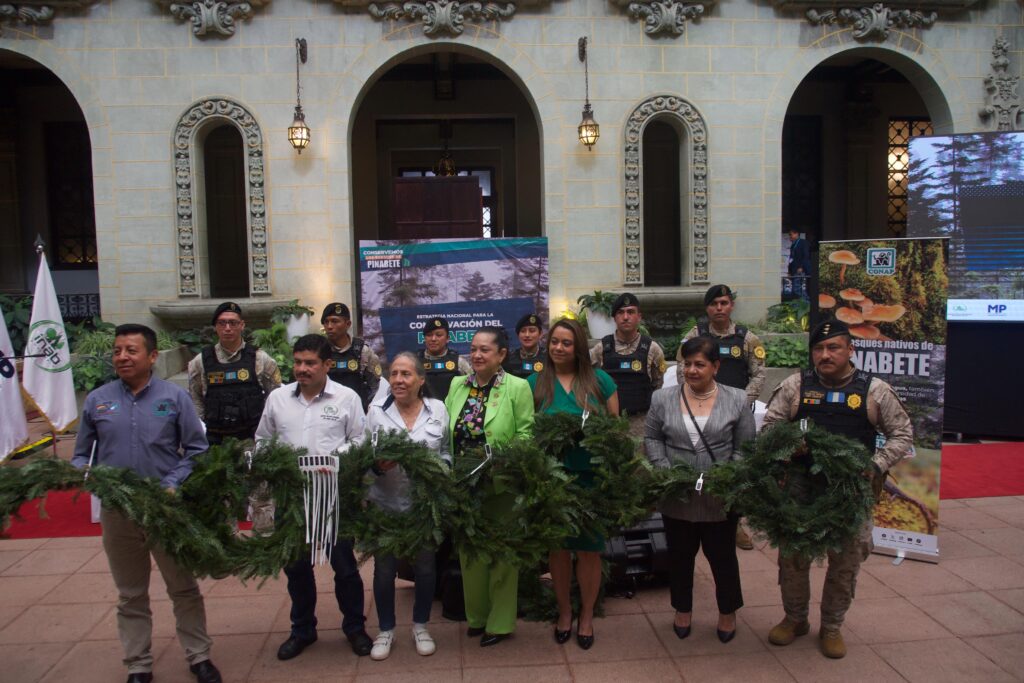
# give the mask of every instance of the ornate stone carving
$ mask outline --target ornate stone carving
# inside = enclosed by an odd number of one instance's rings
[[[638,2],[631,2],[628,6],[628,13],[632,18],[637,19],[643,18],[644,24],[644,31],[649,35],[655,35],[659,33],[668,33],[674,35],[680,35],[684,32],[686,22],[702,15],[705,9],[704,4],[693,4],[687,3],[682,0],[643,0]]]
[[[1004,37],[997,37],[992,49],[993,58],[991,62],[992,72],[984,78],[984,85],[986,92],[986,104],[979,112],[980,117],[987,122],[991,130],[1002,131],[1020,131],[1019,122],[1021,115],[1021,97],[1017,91],[1020,77],[1008,73],[1010,62],[1008,55],[1010,44]]]
[[[223,36],[230,36],[234,34],[236,20],[250,18],[254,12],[254,7],[260,7],[270,2],[270,0],[156,0],[156,2],[165,8],[179,20],[187,20],[191,21],[193,34],[200,37],[213,33]]]
[[[978,4],[982,0],[889,0],[885,4],[890,8],[916,10],[921,12],[930,11],[935,11],[941,14],[959,13]],[[771,0],[773,6],[777,9],[787,11],[805,11],[809,9],[815,9],[822,13],[828,10],[835,9],[838,3],[834,0]]]
[[[624,131],[625,171],[625,222],[624,231],[625,285],[643,285],[642,256],[641,153],[643,128],[654,117],[670,116],[679,119],[686,129],[684,148],[688,149],[686,161],[690,177],[687,239],[690,257],[688,280],[691,284],[708,281],[708,184],[707,128],[703,118],[696,108],[683,98],[670,95],[659,95],[644,100],[629,115]]]
[[[863,41],[870,40],[886,40],[891,28],[926,28],[932,26],[938,17],[935,11],[927,13],[913,9],[893,9],[879,2],[872,5],[858,8],[840,8],[821,11],[812,8],[807,10],[806,15],[810,23],[817,25],[836,24],[843,26],[852,26],[853,30],[852,34],[855,39]]]
[[[245,143],[248,173],[247,180],[247,197],[250,263],[250,295],[270,294],[268,270],[267,232],[264,187],[263,139],[260,127],[250,112],[240,104],[227,98],[207,98],[194,103],[178,121],[173,138],[176,193],[176,229],[178,249],[178,296],[201,296],[197,276],[197,250],[195,220],[193,210],[195,203],[193,156],[197,151],[194,143],[197,130],[214,120],[230,122],[239,128]]]
[[[424,0],[424,2],[387,3],[382,5],[370,4],[368,8],[370,14],[377,19],[393,20],[408,19],[421,21],[425,35],[432,36],[441,34],[460,35],[464,29],[464,23],[467,19],[489,21],[496,21],[510,17],[516,12],[516,4],[510,2],[503,5],[490,2],[485,3],[473,1],[465,2],[458,0]]]
[[[0,2],[0,35],[2,35],[2,23],[30,25],[47,25],[51,23],[58,10],[70,10],[75,11],[84,10],[98,0],[18,0],[14,2]]]

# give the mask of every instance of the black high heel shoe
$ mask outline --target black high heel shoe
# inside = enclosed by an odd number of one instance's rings
[[[554,628],[554,638],[556,642],[560,645],[566,643],[570,639],[572,630],[572,621],[571,619],[569,629],[563,631],[563,630],[558,629],[557,622]]]
[[[724,631],[720,629],[716,629],[718,638],[722,643],[728,643],[734,638],[736,634],[736,630],[734,629],[730,631]]]
[[[584,635],[580,634],[577,627],[577,642],[580,648],[584,650],[588,650],[594,645],[595,638],[593,634],[589,635]]]
[[[690,625],[683,627],[678,626],[673,623],[673,630],[678,639],[685,639],[690,635],[691,631],[691,627]]]

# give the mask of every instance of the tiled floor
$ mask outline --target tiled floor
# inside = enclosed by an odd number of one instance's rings
[[[246,586],[233,579],[203,581],[214,659],[228,681],[274,682],[327,681],[554,681],[845,681],[1024,681],[1024,496],[942,502],[940,541],[944,559],[937,565],[909,561],[896,568],[889,557],[874,555],[865,563],[844,633],[850,650],[845,660],[827,660],[816,650],[814,633],[783,649],[767,644],[767,631],[782,615],[776,581],[774,552],[766,548],[740,553],[746,605],[741,611],[737,639],[723,646],[715,636],[713,586],[706,563],[698,563],[693,635],[681,642],[670,631],[671,612],[665,587],[641,591],[634,599],[608,598],[605,618],[596,621],[597,642],[591,651],[581,651],[573,640],[564,646],[554,644],[548,625],[521,622],[514,638],[487,650],[465,636],[464,626],[435,617],[431,629],[439,648],[429,659],[416,656],[410,634],[411,586],[400,582],[398,601],[399,632],[391,657],[383,663],[353,656],[340,634],[328,571],[319,571],[321,639],[295,660],[280,663],[274,654],[288,631],[288,601],[282,580]],[[125,679],[114,613],[115,594],[98,538],[0,541],[0,680],[10,683],[42,681],[109,682]],[[158,572],[153,575],[155,677],[159,682],[192,681],[175,636],[172,611]],[[367,591],[368,630],[374,636],[377,619]],[[814,567],[814,599],[818,599],[825,570]],[[362,571],[368,588],[373,565],[366,563]]]

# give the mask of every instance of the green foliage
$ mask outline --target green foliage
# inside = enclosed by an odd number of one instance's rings
[[[88,392],[115,379],[116,377],[110,354],[103,356],[77,356],[72,363],[72,375],[75,390]]]
[[[293,316],[314,315],[314,310],[307,306],[299,304],[299,299],[294,299],[285,304],[273,307],[271,314],[271,320],[274,324],[279,323],[284,324],[288,322],[289,318]]]
[[[111,323],[102,321],[97,315],[90,321],[68,326],[69,337],[72,341],[72,350],[75,355],[72,365],[72,374],[76,391],[90,391],[116,378],[112,360],[115,326]],[[160,352],[177,348],[180,344],[175,336],[163,331],[157,331],[157,347]]]
[[[596,289],[593,293],[581,295],[576,301],[582,310],[587,310],[602,313],[610,317],[612,314],[611,307],[618,295],[611,292],[604,292]]]
[[[28,329],[30,325],[32,302],[32,296],[15,297],[0,294],[0,308],[3,312],[4,323],[6,324],[15,356],[23,353],[27,341]]]
[[[79,484],[82,479],[82,473],[65,461],[52,458],[39,458],[22,467],[0,467],[0,528],[5,530],[11,517],[18,517],[18,509],[28,501],[45,497],[48,491],[66,488]],[[39,517],[46,518],[44,499],[39,506]]]
[[[541,576],[541,567],[521,569],[519,576],[517,601],[518,615],[526,621],[545,622],[554,623],[558,616],[558,607],[553,585],[551,580]],[[580,614],[581,596],[574,569],[571,579],[570,598],[573,615]],[[600,617],[605,615],[603,604],[605,596],[605,582],[602,583],[594,609],[594,615]],[[604,559],[602,566],[604,577],[608,577],[608,562]]]
[[[806,338],[792,339],[783,337],[773,338],[769,337],[763,340],[766,352],[766,366],[771,367],[780,367],[805,368],[809,367],[809,357],[808,342]]]
[[[786,333],[806,332],[809,328],[810,302],[801,298],[769,306],[763,326],[763,329],[769,332]]]
[[[257,330],[253,333],[253,343],[273,358],[276,362],[281,373],[283,383],[293,381],[293,370],[294,362],[292,352],[292,344],[288,337],[286,326],[278,321],[269,328]]]
[[[218,341],[213,326],[206,326],[201,328],[192,328],[181,330],[177,330],[172,333],[174,337],[179,343],[188,347],[190,355],[194,356],[199,354],[204,346],[215,344]],[[250,332],[246,328],[245,333]]]
[[[578,507],[570,487],[570,479],[560,463],[543,452],[534,440],[516,439],[508,444],[492,447],[492,457],[487,461],[479,451],[454,459],[457,507],[451,519],[450,535],[455,546],[469,557],[488,563],[502,561],[521,567],[535,566],[568,537],[577,534],[576,511]]]
[[[388,555],[405,559],[413,559],[423,550],[436,550],[445,539],[444,524],[453,517],[457,502],[449,469],[440,457],[420,442],[412,441],[405,432],[381,432],[375,449],[370,438],[345,452],[339,473],[339,495],[343,518],[344,536],[354,538],[358,549],[364,554],[364,559],[370,556]],[[405,512],[390,511],[365,500],[367,487],[374,476],[369,469],[379,460],[393,461],[404,470],[410,480],[411,508]]]

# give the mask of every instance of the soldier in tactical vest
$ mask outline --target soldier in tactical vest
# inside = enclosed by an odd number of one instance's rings
[[[684,336],[683,342],[698,336],[711,337],[718,342],[721,364],[714,380],[726,385],[745,390],[750,404],[757,399],[765,381],[765,351],[758,337],[744,326],[735,324],[731,318],[736,296],[727,285],[719,284],[708,289],[704,297],[704,303],[707,317],[698,320],[697,325]],[[677,359],[682,363],[682,358],[677,354]]]
[[[514,351],[509,353],[503,365],[506,372],[521,378],[525,378],[534,373],[542,371],[547,361],[547,355],[541,343],[542,335],[541,320],[535,313],[523,315],[517,323],[515,329],[520,342],[520,347]]]
[[[714,339],[719,347],[720,367],[715,377],[716,381],[729,386],[745,390],[749,402],[753,403],[758,397],[765,381],[765,350],[757,336],[743,326],[735,324],[731,318],[736,295],[727,285],[719,284],[709,288],[703,298],[707,317],[701,319],[683,338],[683,343],[697,336],[705,336]],[[753,543],[741,520],[737,526],[736,543],[740,549],[753,550]],[[676,359],[682,364],[682,343]]]
[[[778,422],[810,418],[818,426],[861,442],[874,455],[869,473],[876,493],[880,493],[886,472],[904,457],[913,446],[912,423],[892,387],[883,381],[855,368],[851,360],[854,350],[848,328],[843,322],[831,320],[817,325],[810,336],[813,369],[794,374],[783,381],[770,397],[764,424],[765,429]],[[828,567],[821,600],[820,649],[827,658],[842,658],[847,652],[840,630],[845,615],[852,601],[859,568],[870,552],[872,524],[869,519],[858,537],[849,541],[838,551],[828,552]],[[769,632],[769,641],[776,645],[787,645],[809,631],[809,560],[798,557],[785,558],[779,555],[780,582],[785,618]],[[876,450],[876,437],[879,432],[885,437],[885,444]]]
[[[662,386],[666,365],[664,352],[660,345],[648,336],[640,334],[639,329],[642,319],[639,302],[636,296],[630,293],[623,293],[617,297],[612,306],[612,315],[616,325],[616,333],[605,337],[590,350],[591,362],[611,376],[617,387],[621,413],[629,416],[631,433],[636,436],[642,436],[644,432],[644,421],[654,390]]]
[[[227,438],[252,439],[262,414],[266,396],[281,384],[281,375],[276,363],[267,353],[246,343],[242,337],[245,326],[240,306],[233,302],[224,302],[216,308],[212,320],[218,339],[217,344],[205,347],[188,365],[188,377],[190,394],[198,414],[205,424],[209,443],[215,446]]]
[[[446,319],[439,317],[429,319],[424,329],[424,348],[418,352],[418,357],[426,373],[426,386],[430,396],[443,402],[446,398],[452,379],[458,375],[468,375],[472,373],[471,365],[455,351],[448,348],[449,323]]]
[[[379,388],[382,371],[379,359],[363,339],[351,336],[349,332],[352,323],[349,308],[343,303],[336,302],[327,305],[321,316],[321,323],[324,328],[326,336],[331,345],[333,366],[328,373],[331,380],[354,390],[361,400],[365,412]]]

